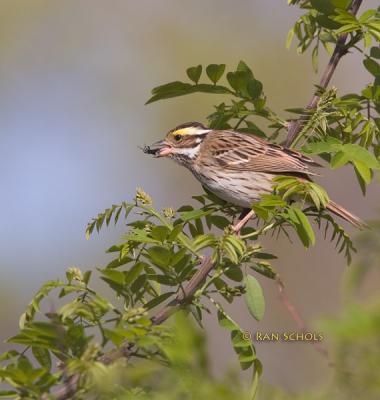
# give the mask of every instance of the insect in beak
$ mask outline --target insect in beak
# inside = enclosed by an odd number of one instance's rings
[[[150,146],[144,146],[143,151],[146,154],[151,154],[156,157],[164,157],[170,154],[173,148],[169,145],[163,140],[162,140],[155,143]]]

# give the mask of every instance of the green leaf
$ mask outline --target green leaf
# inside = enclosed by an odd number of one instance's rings
[[[247,306],[250,313],[255,319],[259,321],[263,318],[265,310],[265,301],[263,293],[261,286],[257,280],[251,275],[246,275],[243,282],[245,286],[244,300],[245,300]]]
[[[126,242],[133,241],[131,242],[146,243],[158,243],[160,242],[156,239],[151,238],[153,237],[148,236],[148,232],[146,230],[142,229],[135,228],[127,234],[123,236],[123,238]]]
[[[194,210],[182,213],[180,217],[180,218],[183,222],[187,222],[198,219],[207,215],[211,214],[214,211],[210,210],[204,210],[200,209],[198,210]]]
[[[175,226],[169,235],[167,239],[170,242],[172,242],[176,240],[177,236],[181,233],[183,229],[183,225],[181,224],[179,224]]]
[[[368,32],[376,39],[374,40],[380,41],[380,31],[378,27],[373,27],[373,29],[369,29]],[[375,24],[369,23],[366,24],[369,26],[373,25]]]
[[[322,205],[324,209],[327,205],[329,201],[329,197],[325,189],[313,182],[307,183],[311,190],[309,191],[308,192],[315,204],[318,210],[320,209],[320,205]]]
[[[233,331],[240,331],[240,329],[238,325],[229,317],[226,314],[219,310],[218,313],[218,321],[220,326],[232,332]]]
[[[375,46],[376,47],[372,47],[370,51],[370,56],[373,58],[380,59],[380,48]]]
[[[329,0],[310,0],[311,4],[315,9],[323,14],[329,15],[334,13],[334,7]]]
[[[209,218],[210,223],[218,228],[223,230],[225,228],[230,225],[230,222],[226,217],[218,215],[210,215]]]
[[[295,207],[290,207],[288,211],[289,216],[295,227],[296,231],[304,246],[308,247],[315,244],[315,235],[313,230],[308,219],[304,213],[299,208]]]
[[[32,352],[34,356],[40,365],[50,371],[52,364],[50,353],[46,348],[36,346],[32,346]]]
[[[241,364],[248,363],[251,365],[252,362],[256,359],[256,355],[255,354],[250,352],[249,354],[240,354],[238,355],[238,359]]]
[[[367,10],[363,13],[362,13],[358,19],[358,20],[360,23],[364,23],[368,21],[371,18],[376,15],[377,11],[376,9],[368,9],[370,10]]]
[[[345,154],[349,157],[350,161],[358,160],[365,164],[368,168],[375,169],[380,169],[380,164],[376,157],[373,154],[363,147],[357,144],[348,143],[348,144],[343,145],[343,150]]]
[[[159,242],[164,242],[165,240],[168,236],[170,232],[169,228],[165,226],[156,226],[152,228],[150,235],[155,239],[161,241]]]
[[[219,81],[221,77],[222,77],[225,70],[225,64],[211,64],[206,67],[206,71],[207,75],[211,81],[215,84]]]
[[[159,275],[149,274],[148,277],[149,281],[154,281],[159,283],[163,285],[172,286],[176,286],[177,284],[177,282],[172,277],[165,275]],[[138,280],[135,281],[138,282]],[[139,280],[141,277],[140,275],[140,277]]]
[[[245,121],[246,125],[246,128],[239,128],[238,131],[248,133],[250,133],[263,138],[267,138],[266,133],[262,130],[254,123],[251,121]]]
[[[143,287],[147,280],[147,276],[146,274],[142,274],[132,283],[131,287],[131,291],[134,293],[136,293]]]
[[[239,262],[239,257],[235,247],[229,242],[225,241],[223,243],[223,249],[228,257],[234,264],[238,264]]]
[[[334,21],[324,14],[321,14],[316,17],[318,24],[325,28],[332,30],[338,29],[338,28],[342,25],[335,21]],[[323,42],[326,43],[328,42]]]
[[[292,41],[294,37],[294,28],[290,29],[287,35],[286,42],[286,49],[289,49],[291,46]]]
[[[337,10],[337,15],[332,16],[331,18],[336,21],[341,23],[343,25],[349,24],[356,25],[359,30],[360,26],[355,16],[351,12],[344,10]],[[338,31],[335,33],[338,33],[339,29]]]
[[[366,49],[371,46],[372,41],[372,37],[370,33],[368,32],[364,32],[363,35],[364,42],[364,46]]]
[[[347,10],[350,5],[352,2],[352,0],[330,0],[331,4],[337,9]]]
[[[360,26],[361,25],[355,24],[348,24],[343,26],[337,30],[336,29],[336,34],[340,35],[346,33],[353,32],[359,30]]]
[[[256,100],[257,99],[261,96],[263,88],[263,86],[261,82],[255,79],[253,79],[249,81],[247,87],[248,92],[251,98]]]
[[[113,260],[109,263],[107,264],[106,268],[113,269],[122,266],[134,260],[131,257],[127,256],[125,257],[119,258],[119,257]]]
[[[241,367],[244,370],[250,367],[256,358],[255,349],[251,341],[247,339],[238,324],[231,319],[217,302],[213,301],[213,302],[218,310],[218,321],[220,326],[230,331],[231,333],[231,341],[234,349],[239,359]]]
[[[211,246],[216,243],[216,239],[215,239],[214,235],[210,234],[202,235],[204,234],[200,235],[197,235],[193,242],[193,247],[195,252],[197,252],[203,248]]]
[[[200,78],[202,71],[202,66],[200,65],[192,67],[191,67],[186,70],[186,72],[190,80],[191,80],[196,84],[197,84]]]
[[[58,281],[48,281],[44,284],[42,286],[35,295],[31,302],[27,307],[26,311],[22,314],[19,321],[19,325],[20,329],[24,328],[25,324],[33,320],[35,313],[39,310],[39,306],[41,301],[48,296],[53,289],[58,288],[64,287],[67,285],[62,281],[56,280]]]
[[[363,62],[364,65],[368,72],[369,71],[374,77],[380,76],[380,65],[374,60],[370,58],[366,58]]]
[[[343,151],[338,151],[331,159],[330,164],[332,169],[336,169],[341,167],[348,163],[350,160],[350,158],[348,154],[347,154]]]
[[[269,217],[269,211],[267,208],[263,207],[258,204],[253,204],[252,207],[252,209],[258,217],[266,221]]]
[[[314,71],[314,72],[318,72],[318,53],[319,47],[318,49],[318,44],[313,48],[312,53],[312,64]]]
[[[332,137],[328,137],[326,140],[310,143],[305,147],[302,150],[307,153],[312,154],[318,154],[335,152],[341,150],[342,146],[342,145],[341,141],[337,139]]]
[[[0,390],[0,398],[10,399],[11,398],[20,398],[19,395],[16,391],[8,390]]]
[[[166,292],[168,293],[161,294],[161,295],[154,298],[145,304],[144,307],[145,309],[149,310],[157,306],[173,295],[176,292]]]
[[[156,101],[160,100],[165,99],[181,96],[192,93],[193,87],[191,84],[178,81],[174,81],[176,82],[172,82],[157,87],[152,90],[152,97],[144,104],[149,104]]]
[[[283,197],[284,201],[285,200],[289,199],[293,194],[298,193],[301,191],[302,191],[303,187],[302,183],[298,183],[300,184],[294,184],[289,187],[284,193],[282,197]]]
[[[245,72],[249,79],[253,79],[254,77],[252,70],[249,67],[242,59],[238,64],[236,71],[240,71]]]
[[[56,348],[56,341],[58,336],[57,327],[47,322],[31,322],[24,328],[15,336],[12,337],[7,340],[8,343],[16,343],[34,346],[42,345],[45,347]]]
[[[125,279],[125,284],[129,285],[133,283],[140,275],[144,270],[145,266],[147,266],[147,264],[142,262],[138,262],[128,271],[127,271]]]
[[[254,370],[251,387],[250,390],[250,400],[255,400],[256,398],[258,387],[258,385],[259,379],[262,374],[263,367],[262,366],[261,362],[257,359],[255,359],[254,362]]]
[[[110,282],[120,285],[118,286],[123,286],[125,283],[125,276],[124,272],[119,271],[112,269],[106,269],[108,268],[100,270],[100,271],[102,275],[102,279],[108,282]]]
[[[226,277],[236,282],[241,282],[243,278],[243,274],[240,266],[231,265],[228,269],[226,269],[225,273],[224,273]]]
[[[258,262],[258,263],[251,265],[250,268],[264,276],[270,279],[274,279],[277,277],[277,273],[276,272],[269,263],[263,262]]]
[[[3,361],[11,360],[13,358],[17,357],[20,353],[18,351],[14,350],[10,350],[5,352],[0,355],[0,362]]]
[[[84,285],[88,285],[89,282],[91,278],[92,272],[93,271],[90,270],[86,271],[83,275],[83,282],[86,284]]]
[[[119,346],[125,341],[126,333],[128,331],[123,330],[119,328],[111,329],[104,328],[103,331],[104,336],[114,344],[114,345]]]
[[[249,97],[249,94],[247,89],[247,85],[250,79],[249,75],[250,74],[245,71],[238,71],[234,72],[229,72],[227,75],[227,79],[230,85],[238,94],[243,96],[245,97]]]
[[[176,270],[180,270],[185,266],[186,266],[188,261],[188,257],[186,257],[186,260],[184,260],[185,256],[189,256],[186,254],[186,250],[185,248],[181,248],[180,250],[171,256],[170,263]]]
[[[362,178],[365,183],[368,184],[371,182],[372,176],[371,171],[367,166],[367,165],[362,162],[358,160],[354,160],[353,163],[357,172]]]
[[[150,248],[147,251],[148,256],[153,263],[158,266],[165,269],[168,269],[170,263],[171,253],[167,248],[160,246],[154,246]]]
[[[190,93],[195,93],[199,92],[202,93],[221,94],[231,94],[231,92],[227,87],[219,85],[205,84],[199,84],[195,86],[194,86]]]
[[[258,251],[260,252],[255,252],[255,258],[260,259],[269,260],[267,259],[274,260],[272,259],[277,259],[277,255],[276,257],[274,254],[262,252],[263,251]]]
[[[262,199],[259,204],[264,207],[282,207],[286,206],[287,203],[280,197],[282,196],[274,195],[264,195],[263,194]],[[280,187],[280,185],[277,186]],[[292,179],[294,178],[289,178]]]

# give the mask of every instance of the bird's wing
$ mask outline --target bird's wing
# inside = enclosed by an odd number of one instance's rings
[[[216,131],[209,134],[206,139],[207,155],[212,157],[222,168],[231,170],[240,171],[264,172],[277,174],[296,173],[301,173],[309,175],[317,175],[309,170],[309,166],[321,166],[312,159],[296,151],[288,149],[276,144],[273,144],[255,136],[229,131]]]

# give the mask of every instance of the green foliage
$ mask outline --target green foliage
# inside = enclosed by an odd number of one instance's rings
[[[111,399],[172,400],[190,397],[196,399],[216,398],[224,400],[231,400],[237,397],[248,399],[249,394],[235,374],[227,374],[217,379],[210,374],[205,338],[203,332],[195,328],[184,315],[178,313],[171,327],[171,336],[160,345],[161,352],[173,368],[167,368],[161,364],[148,359],[141,360],[132,367],[127,365],[109,366],[94,371],[92,375],[89,395],[101,399]]]
[[[297,51],[302,54],[313,45],[312,60],[314,69],[317,70],[318,66],[318,58],[320,44],[331,54],[334,45],[342,34],[349,34],[349,40],[346,46],[347,50],[363,40],[364,48],[370,47],[373,41],[379,41],[380,37],[380,14],[378,10],[372,9],[368,10],[358,17],[353,14],[349,8],[352,0],[312,0],[308,1],[290,0],[288,4],[299,4],[301,8],[307,11],[304,15],[302,15],[289,32],[287,37],[286,46],[290,47],[294,37],[298,39]]]
[[[199,83],[203,69],[201,65],[188,68],[186,72],[189,78],[194,83],[180,82],[180,81],[168,83],[157,87],[152,90],[152,96],[147,102],[147,104],[160,100],[196,93],[204,93],[229,95],[232,96],[231,104],[221,103],[215,107],[215,111],[207,117],[209,122],[210,127],[222,129],[229,128],[234,128],[243,132],[254,133],[259,131],[262,136],[266,136],[250,118],[259,116],[265,119],[278,129],[285,127],[285,121],[279,118],[266,104],[266,96],[264,95],[262,83],[255,77],[252,71],[244,61],[240,61],[235,70],[227,72],[225,76],[226,81],[225,85],[217,84],[225,74],[225,64],[211,64],[205,67],[207,78],[212,83]],[[245,126],[241,127],[243,121]]]
[[[255,319],[259,321],[263,318],[265,309],[265,302],[263,292],[261,287],[259,283],[256,278],[251,275],[247,275],[244,280],[246,291],[244,296],[248,309],[250,313]]]
[[[16,347],[1,355],[0,381],[5,387],[0,397],[24,399],[54,398],[53,391],[72,378],[76,378],[76,398],[164,399],[193,398],[256,398],[262,367],[252,342],[244,337],[242,329],[226,311],[224,302],[230,303],[243,295],[249,312],[259,322],[265,313],[264,295],[256,275],[274,280],[279,277],[270,262],[277,257],[263,249],[259,243],[263,236],[284,233],[290,240],[294,237],[307,248],[315,244],[315,227],[323,229],[325,235],[350,262],[355,248],[348,234],[326,210],[329,200],[328,194],[320,185],[288,176],[277,176],[273,191],[254,204],[256,228],[245,226],[237,236],[231,227],[241,210],[209,192],[193,197],[199,206],[185,205],[176,210],[169,208],[160,211],[156,209],[150,196],[139,188],[133,201],[114,205],[102,212],[87,225],[86,237],[110,224],[123,221],[127,229],[118,243],[106,250],[113,257],[108,264],[93,271],[83,272],[74,266],[67,271],[65,280],[50,281],[42,285],[20,319],[20,331],[7,341]],[[341,55],[353,50],[363,54],[363,67],[367,70],[370,81],[360,92],[338,96],[335,88],[317,87],[315,106],[306,108],[289,108],[285,111],[300,117],[300,131],[293,145],[301,151],[321,157],[333,169],[352,164],[363,194],[379,168],[380,144],[380,52],[376,42],[380,38],[379,10],[369,10],[357,16],[352,13],[349,0],[288,0],[305,11],[288,34],[288,48],[295,37],[298,42],[297,51],[303,53],[312,46],[311,57],[316,70],[320,45],[329,51],[346,36],[346,43],[337,50]],[[147,103],[197,93],[223,95],[223,99],[206,118],[211,128],[236,130],[273,140],[287,135],[291,120],[270,108],[261,82],[246,62],[240,61],[235,69],[230,70],[223,64],[196,65],[185,70],[189,81],[175,81],[154,88]],[[219,382],[209,374],[203,335],[189,321],[188,315],[202,328],[205,313],[214,311],[221,327],[230,333],[231,343],[242,369],[252,369],[252,383],[248,395],[231,376]],[[365,311],[356,309],[345,316],[343,322],[328,325],[342,344],[340,352],[353,347],[350,332],[359,329],[353,321],[361,320],[361,326],[372,340],[378,330],[378,321],[374,321],[372,310],[364,317]],[[187,312],[187,317],[181,316],[174,325],[158,325],[180,307]],[[191,287],[209,255],[211,266],[196,288]],[[94,271],[107,288],[107,297],[93,289]],[[45,311],[51,295],[59,299],[57,309]],[[354,368],[349,357],[342,356],[342,365]],[[357,387],[364,387],[364,379],[350,390],[358,396]],[[367,376],[372,376],[370,371],[361,366]],[[363,344],[360,351],[368,351]]]
[[[211,296],[219,294],[229,302],[246,291],[258,301],[249,284],[244,284],[240,268],[241,263],[245,263],[264,275],[275,274],[268,264],[264,267],[261,258],[273,258],[263,254],[260,246],[248,244],[248,240],[237,238],[229,229],[227,216],[236,213],[235,208],[213,203],[207,194],[196,197],[203,206],[199,209],[184,205],[178,212],[169,209],[159,212],[153,208],[150,197],[139,188],[133,203],[123,203],[106,210],[90,222],[86,231],[88,235],[94,230],[123,218],[129,228],[120,243],[109,248],[108,253],[117,255],[103,268],[98,268],[99,276],[113,292],[115,297],[112,303],[90,287],[91,274],[72,267],[67,272],[65,281],[53,281],[45,283],[37,293],[20,320],[20,332],[7,342],[27,346],[22,353],[15,351],[3,357],[6,362],[0,377],[19,392],[26,391],[33,398],[37,398],[63,378],[63,371],[52,371],[53,359],[66,364],[70,373],[80,372],[83,376],[84,386],[91,385],[100,366],[99,361],[104,355],[105,347],[110,344],[119,347],[128,342],[138,349],[139,358],[154,359],[167,363],[172,361],[162,349],[172,334],[167,328],[153,324],[147,312],[167,302],[178,294],[199,268],[203,251],[211,252],[215,272],[205,282],[187,306],[193,310],[196,322],[202,324],[203,313],[208,310],[201,302],[201,298],[209,298],[221,317],[220,322],[224,319],[230,323],[224,326],[232,332],[232,342],[243,368],[255,367],[255,371],[261,370],[252,342],[242,339],[242,331]],[[42,304],[51,294],[52,290],[58,290],[59,298],[71,297],[55,312],[43,312]],[[258,316],[263,314],[263,306],[258,303]],[[25,370],[25,375],[19,376],[20,364]],[[34,367],[29,358],[36,360],[40,367]],[[127,221],[132,213],[139,218]],[[47,383],[41,385],[41,380]]]

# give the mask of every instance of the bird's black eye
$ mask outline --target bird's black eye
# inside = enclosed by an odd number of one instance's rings
[[[175,141],[180,142],[182,138],[183,137],[179,134],[176,134],[174,137]]]

